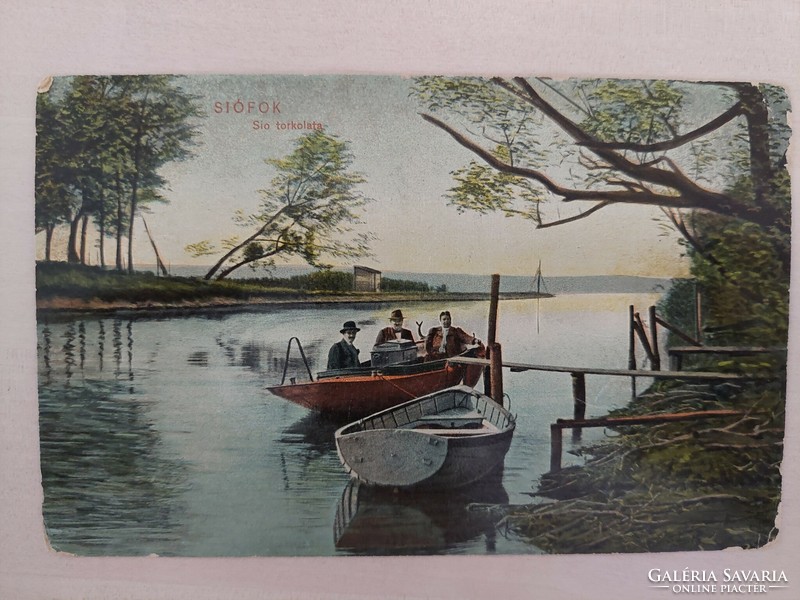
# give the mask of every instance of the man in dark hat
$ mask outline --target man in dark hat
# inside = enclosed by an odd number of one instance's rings
[[[378,333],[375,343],[376,346],[391,340],[402,339],[414,341],[413,335],[410,330],[403,328],[404,318],[402,311],[398,309],[391,312],[389,319],[392,325],[384,328]]]
[[[359,355],[359,350],[352,345],[360,328],[359,329],[354,321],[346,321],[340,331],[343,339],[336,343],[330,348],[328,356],[327,369],[332,370],[352,368],[356,368],[360,366]]]

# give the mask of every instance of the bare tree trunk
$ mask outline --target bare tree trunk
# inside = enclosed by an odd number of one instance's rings
[[[132,187],[130,210],[130,215],[128,233],[128,262],[127,269],[128,273],[134,273],[133,247],[134,229],[135,217],[137,206],[137,199],[138,183],[135,177]]]
[[[99,240],[99,260],[101,268],[105,268],[104,242],[106,234],[105,227],[106,223],[105,200],[105,195],[103,190],[101,187],[100,194],[100,200],[98,216]]]
[[[210,280],[226,261],[237,252],[255,240],[267,230],[267,228],[280,218],[284,214],[289,207],[288,205],[283,207],[270,217],[268,221],[253,234],[230,250],[211,267],[204,277],[205,280]],[[223,271],[223,273],[217,279],[222,279],[233,270],[246,263],[241,263]]]
[[[86,259],[86,251],[87,229],[89,219],[89,215],[83,215],[81,222],[80,250],[80,264],[87,264]]]
[[[756,204],[762,207],[769,193],[769,187],[774,175],[769,154],[769,136],[768,113],[766,103],[762,94],[758,87],[751,84],[742,84],[737,86],[743,106],[748,128],[750,152],[750,170]]]
[[[116,244],[115,267],[117,271],[123,271],[122,256],[122,241],[123,219],[123,209],[122,202],[123,196],[120,176],[117,172],[116,189],[117,193],[116,236]]]
[[[70,232],[68,240],[67,255],[67,262],[71,264],[76,264],[80,262],[80,257],[77,250],[78,227],[82,218],[82,213],[79,211],[75,218],[70,221]]]
[[[52,240],[55,227],[54,225],[47,225],[46,228],[45,258],[46,263],[51,261]]]

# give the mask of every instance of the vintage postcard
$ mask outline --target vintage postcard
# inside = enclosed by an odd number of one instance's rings
[[[51,551],[84,557],[296,557],[656,553],[761,548],[782,536],[776,517],[781,500],[790,280],[789,98],[783,87],[768,82],[467,76],[269,75],[86,75],[46,78],[36,96],[35,227],[39,430],[43,525]],[[783,570],[675,570],[652,565],[645,585],[685,593],[759,593],[798,584]]]

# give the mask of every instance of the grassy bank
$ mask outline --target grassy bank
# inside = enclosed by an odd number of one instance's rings
[[[244,299],[263,297],[303,297],[307,291],[276,286],[272,287],[243,280],[206,281],[201,279],[180,277],[158,277],[152,273],[137,273],[129,274],[78,265],[69,265],[62,263],[39,263],[36,270],[37,300],[45,301],[57,298],[105,302],[121,301],[131,303],[172,303],[184,301],[195,301],[214,298]]]
[[[754,549],[765,544],[776,536],[775,522],[781,489],[780,465],[783,452],[784,418],[784,380],[768,383],[697,385],[658,384],[612,416],[670,413],[720,409],[744,411],[744,415],[699,422],[617,428],[607,441],[582,450],[587,463],[542,476],[534,504],[509,508],[503,522],[506,528],[546,551],[556,553],[653,552],[688,550],[715,550],[735,546]]]
[[[36,272],[37,292],[37,308],[41,310],[72,311],[88,311],[152,309],[211,308],[293,302],[391,302],[425,300],[452,301],[489,298],[487,294],[471,294],[449,293],[442,289],[432,290],[426,283],[382,278],[382,292],[353,292],[353,275],[349,273],[323,271],[281,279],[273,278],[210,280],[186,277],[159,277],[150,272],[124,273],[79,265],[70,265],[63,263],[38,263]],[[524,294],[509,294],[509,297],[527,296]]]

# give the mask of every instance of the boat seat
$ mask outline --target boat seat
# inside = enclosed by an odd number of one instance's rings
[[[455,429],[462,430],[470,430],[483,427],[484,418],[480,415],[472,414],[460,416],[432,415],[423,417],[417,421],[419,425],[413,429],[449,430]]]
[[[428,428],[420,427],[413,430],[420,433],[445,437],[456,436],[461,436],[482,435],[490,433],[496,433],[498,429],[489,427],[471,428]]]

